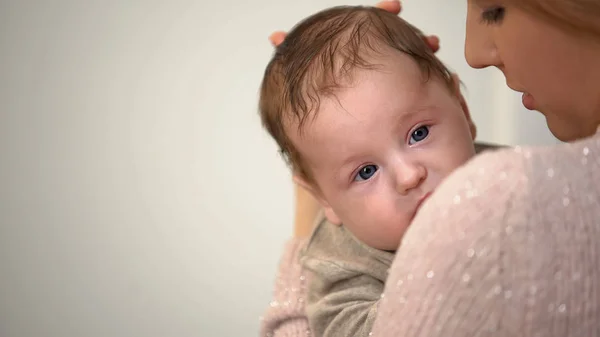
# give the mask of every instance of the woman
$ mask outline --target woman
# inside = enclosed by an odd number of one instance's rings
[[[596,247],[600,239],[600,116],[600,0],[505,0],[485,1],[469,0],[465,52],[468,63],[475,68],[494,66],[503,71],[510,87],[523,93],[523,104],[544,114],[551,132],[567,144],[541,148],[516,148],[482,155],[450,176],[424,205],[405,236],[390,271],[373,334],[381,336],[600,336],[600,252]],[[264,321],[264,334],[303,336],[307,334],[305,317],[303,313],[302,286],[306,279],[294,256],[303,242],[296,238],[288,246],[282,262],[275,300]],[[398,2],[386,2],[383,6],[392,11],[400,11]],[[315,204],[305,195],[299,203],[305,206]],[[312,217],[313,213],[305,212],[304,217]]]

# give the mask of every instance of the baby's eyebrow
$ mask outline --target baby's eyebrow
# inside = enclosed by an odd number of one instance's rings
[[[354,155],[347,158],[342,161],[341,165],[338,165],[338,167],[337,171],[345,171],[347,166],[352,166],[350,165],[360,161],[361,157],[363,157],[364,156]]]
[[[427,105],[425,106],[418,106],[414,108],[400,112],[395,122],[396,127],[400,129],[406,127],[407,123],[419,118],[419,115],[430,111],[437,110],[437,106],[433,105]]]
[[[417,115],[422,112],[423,108],[419,108],[417,109],[412,109],[408,111],[404,112],[400,112],[396,122],[401,125],[405,124],[407,121],[412,119]]]
[[[361,154],[353,154],[346,158],[342,158],[340,163],[335,165],[333,172],[335,181],[337,181],[343,184],[350,177],[347,175],[351,174],[354,169],[358,167],[355,167],[365,161],[365,155]]]

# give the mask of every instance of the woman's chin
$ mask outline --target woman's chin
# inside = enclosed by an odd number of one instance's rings
[[[557,118],[556,116],[544,114],[546,121],[548,127],[551,133],[559,140],[563,142],[571,142],[591,136],[596,132],[596,129],[590,126],[583,127],[579,127],[568,122],[563,119]]]

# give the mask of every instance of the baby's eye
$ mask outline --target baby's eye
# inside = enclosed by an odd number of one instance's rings
[[[412,132],[409,142],[410,145],[412,145],[425,139],[426,139],[429,133],[429,127],[427,126],[422,126]]]
[[[377,172],[378,168],[376,165],[367,165],[361,168],[357,174],[354,179],[354,181],[361,181],[370,179],[373,175]]]

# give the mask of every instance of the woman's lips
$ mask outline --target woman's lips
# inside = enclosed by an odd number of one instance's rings
[[[531,94],[527,93],[523,93],[522,98],[522,102],[523,106],[529,110],[534,110],[535,106],[535,102],[533,97]]]

